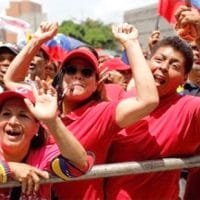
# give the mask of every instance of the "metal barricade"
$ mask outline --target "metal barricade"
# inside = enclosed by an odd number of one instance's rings
[[[119,176],[133,174],[147,173],[151,172],[166,171],[187,168],[200,167],[200,156],[192,156],[194,157],[182,158],[165,158],[157,160],[152,160],[137,162],[125,162],[108,164],[96,165],[91,169],[91,171],[84,175],[80,177],[74,178],[69,179],[69,181],[74,181],[81,180],[98,178],[105,177]],[[53,175],[50,179],[46,180],[41,180],[41,184],[63,182],[64,180],[54,176]],[[4,184],[0,184],[0,188],[4,188],[20,186],[20,183],[15,181],[8,181],[10,182]]]

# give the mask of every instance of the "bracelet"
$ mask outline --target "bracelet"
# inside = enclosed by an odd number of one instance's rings
[[[11,177],[11,171],[9,166],[6,161],[2,160],[0,160],[0,182],[2,183],[6,183]]]
[[[86,168],[85,169],[81,169],[77,167],[73,164],[69,160],[65,158],[61,155],[57,157],[52,160],[50,166],[51,164],[51,169],[53,173],[59,177],[64,180],[68,180],[71,178],[75,178],[81,176],[85,174],[89,171],[90,171],[94,164],[95,160],[95,156],[93,152],[87,151],[87,164],[88,164]]]
[[[6,183],[7,182],[7,178],[6,173],[4,168],[0,163],[0,183]]]

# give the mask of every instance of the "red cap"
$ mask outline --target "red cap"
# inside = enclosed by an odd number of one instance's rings
[[[47,60],[50,60],[49,50],[48,46],[47,46],[44,44],[43,43],[40,47],[40,51],[41,49],[44,53]]]
[[[102,73],[103,70],[104,72],[107,71],[117,70],[120,71],[130,70],[131,69],[129,65],[125,64],[121,59],[116,57],[117,58],[112,58],[108,60],[107,60],[101,64],[99,69]]]
[[[98,61],[94,54],[93,53],[86,49],[76,49],[72,50],[66,54],[65,58],[64,58],[62,63],[61,68],[67,63],[71,60],[75,58],[81,58],[91,63],[92,67],[94,68],[97,73],[98,73]]]
[[[0,94],[0,105],[6,101],[6,100],[12,98],[16,98],[14,97],[25,99],[25,98],[29,99],[32,103],[35,103],[35,98],[31,90],[28,89],[23,87],[17,87],[16,89],[12,90],[8,90],[1,93]]]

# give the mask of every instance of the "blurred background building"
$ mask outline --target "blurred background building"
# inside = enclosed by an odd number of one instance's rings
[[[33,32],[36,30],[40,23],[42,21],[46,20],[46,14],[42,12],[42,7],[40,4],[33,2],[29,0],[23,0],[19,1],[11,0],[8,7],[5,12],[6,15],[9,16],[15,17],[23,20],[30,24],[31,30],[29,31]],[[5,29],[1,29],[1,35],[0,40],[5,41],[11,42],[15,42],[17,39],[17,34],[13,32],[7,31]]]
[[[147,41],[149,36],[151,32],[157,28],[156,25],[158,17],[157,14],[157,4],[155,3],[150,5],[143,7],[135,9],[131,9],[124,12],[123,17],[123,21],[132,24],[134,24],[139,31],[140,33],[140,39],[143,49],[147,48]],[[45,20],[47,19],[47,15],[43,12],[41,4],[34,2],[30,0],[11,0],[8,7],[5,11],[5,15],[15,17],[23,20],[30,24],[31,30],[30,28],[30,32],[34,32],[37,28],[39,26],[40,22]],[[159,19],[158,27],[162,34],[162,36],[168,36],[174,34],[172,26],[163,18],[161,16]],[[17,41],[17,34],[7,30],[6,29],[1,27],[1,22],[0,24],[0,41],[4,41],[13,42]],[[18,36],[19,38],[19,33]]]
[[[153,4],[148,6],[147,6],[136,9],[129,10],[124,12],[124,14],[123,21],[132,24],[136,25],[135,26],[139,31],[139,37],[141,44],[143,48],[147,48],[147,44],[148,38],[152,31],[156,29],[157,27],[161,32],[161,37],[164,37],[169,36],[175,34],[172,27],[164,18],[160,17],[159,18],[158,28],[156,25],[158,19],[157,12],[157,4]]]

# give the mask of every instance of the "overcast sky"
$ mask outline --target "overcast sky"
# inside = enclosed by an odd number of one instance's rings
[[[41,4],[44,13],[46,13],[48,20],[61,22],[68,19],[75,20],[79,21],[84,20],[87,18],[96,19],[100,20],[105,23],[118,23],[122,22],[123,16],[123,11],[132,9],[158,2],[158,0],[31,0]],[[0,0],[0,14],[5,14],[3,11],[7,8],[9,4],[9,0]]]

